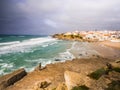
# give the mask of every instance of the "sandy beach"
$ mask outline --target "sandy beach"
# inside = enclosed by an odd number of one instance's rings
[[[75,42],[70,51],[76,58],[85,58],[98,57],[111,58],[109,59],[113,58],[112,59],[116,58],[120,58],[120,49],[117,48],[120,48],[120,43],[112,42],[95,42],[91,43],[85,42]]]
[[[101,43],[107,46],[112,47],[118,49],[120,49],[120,42],[115,42],[105,41]]]

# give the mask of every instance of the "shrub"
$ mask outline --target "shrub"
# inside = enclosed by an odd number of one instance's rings
[[[71,90],[89,90],[89,88],[87,86],[83,85],[81,86],[77,86],[73,87],[73,89]]]
[[[88,75],[89,77],[97,80],[102,76],[105,72],[104,68],[100,68],[102,69],[99,69],[95,71]]]
[[[108,88],[104,89],[107,90],[120,90],[120,81],[112,81],[109,85],[108,83]]]

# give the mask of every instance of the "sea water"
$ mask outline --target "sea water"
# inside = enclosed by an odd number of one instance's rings
[[[69,51],[73,44],[73,42],[67,41],[58,40],[49,36],[29,36],[25,35],[23,36],[7,35],[4,35],[0,36],[0,76],[3,75],[4,75],[13,71],[20,68],[24,68],[28,71],[29,71],[33,70],[40,62],[44,67],[46,64],[55,63],[57,61],[61,61],[70,60],[74,58],[74,57]]]

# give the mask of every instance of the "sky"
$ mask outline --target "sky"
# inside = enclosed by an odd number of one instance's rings
[[[0,0],[0,34],[19,34],[38,35],[43,35],[65,32],[77,30],[102,30],[120,30],[120,0]]]

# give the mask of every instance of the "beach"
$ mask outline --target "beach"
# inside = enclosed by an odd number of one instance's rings
[[[106,62],[107,63],[115,62],[116,60],[120,60],[120,50],[115,48],[120,47],[120,46],[116,44],[116,47],[115,46],[114,44],[108,43],[107,44],[102,42],[95,42],[91,43],[85,42],[74,42],[71,48],[67,50],[74,56],[74,58],[73,60],[69,59],[63,62],[59,61],[59,60],[55,62],[52,64],[47,64],[46,66],[41,69],[41,65],[40,67],[36,67],[36,69],[30,72],[24,77],[13,85],[9,86],[6,90],[41,90],[45,90],[43,89],[41,89],[40,86],[41,82],[47,81],[45,82],[51,83],[45,89],[46,90],[53,90],[53,89],[58,87],[61,84],[65,83],[65,80],[64,75],[65,71],[75,72],[79,74],[84,80],[86,86],[90,88],[90,90],[101,90],[100,87],[104,88],[106,87],[100,86],[96,86],[97,81],[90,79],[87,75],[94,71],[98,69],[106,66]],[[63,90],[61,89],[55,89],[58,90]],[[119,77],[118,75],[117,77]]]
[[[114,42],[116,41],[112,42],[113,41],[109,42],[111,41],[105,41],[107,42],[103,42],[101,43],[107,46],[112,47],[118,49],[120,49],[120,42]]]
[[[76,58],[84,58],[99,57],[110,58],[114,59],[115,58],[119,58],[120,56],[120,50],[117,48],[120,48],[120,44],[119,46],[120,43],[115,44],[117,43],[115,42],[116,43],[111,42],[95,42],[91,43],[85,42],[75,42],[75,43],[71,49],[70,53],[71,52]],[[105,44],[107,43],[107,45]]]

